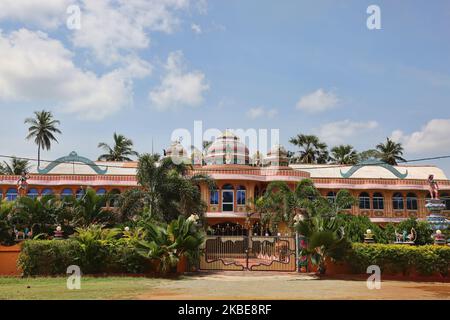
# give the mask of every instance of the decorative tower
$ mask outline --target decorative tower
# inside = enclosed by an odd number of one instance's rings
[[[435,244],[442,245],[440,244],[445,244],[445,240],[444,236],[441,231],[447,229],[450,223],[443,211],[446,207],[445,201],[439,198],[439,187],[437,181],[434,180],[434,176],[430,175],[428,179],[429,185],[431,198],[426,200],[425,208],[431,213],[427,218],[427,220],[430,224],[434,232],[433,237],[435,241]]]

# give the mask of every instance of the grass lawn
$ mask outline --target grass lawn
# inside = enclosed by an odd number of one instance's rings
[[[52,277],[26,278],[0,277],[0,299],[65,299],[131,299],[141,293],[150,291],[156,286],[158,286],[165,282],[174,280],[148,278],[120,277],[108,277],[102,278],[98,277],[83,277],[81,283],[81,290],[68,290],[66,285],[67,277]]]

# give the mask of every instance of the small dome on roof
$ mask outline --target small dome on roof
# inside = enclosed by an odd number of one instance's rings
[[[245,165],[249,165],[249,151],[245,144],[241,142],[237,136],[227,129],[208,147],[205,158],[206,165],[238,164]]]
[[[173,141],[169,148],[165,150],[164,155],[166,157],[171,157],[174,162],[182,162],[189,163],[190,161],[187,152],[183,147],[180,142],[181,141],[175,140],[177,141]]]
[[[282,146],[278,144],[275,144],[268,153],[266,158],[265,161],[266,164],[272,166],[288,166],[289,162],[286,149]]]

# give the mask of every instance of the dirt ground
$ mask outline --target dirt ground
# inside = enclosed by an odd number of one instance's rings
[[[220,299],[228,300],[279,299],[283,300],[294,299],[313,299],[317,300],[328,299],[421,299],[445,299],[450,300],[450,282],[423,282],[382,280],[381,289],[368,290],[365,277],[346,276],[342,278],[318,278],[314,275],[291,273],[259,272],[230,272],[197,273],[169,279],[163,278],[117,276],[109,277],[96,277],[88,276],[82,277],[80,290],[68,290],[66,277],[32,277],[28,278],[10,277],[0,277],[0,300],[18,299],[33,300],[38,299],[77,300],[81,299],[120,300],[146,299],[151,300],[159,299],[172,300],[184,299],[189,300],[199,299],[203,300]]]
[[[399,299],[405,300],[412,299],[445,299],[450,300],[450,283],[432,282],[392,281],[393,280],[382,281],[381,289],[368,290],[365,279],[320,279],[313,275],[257,272],[222,272],[214,273],[197,274],[180,280],[170,282],[153,288],[151,292],[138,295],[136,299],[197,299],[201,300],[216,299],[234,300],[247,299],[279,299],[283,300],[312,299]]]

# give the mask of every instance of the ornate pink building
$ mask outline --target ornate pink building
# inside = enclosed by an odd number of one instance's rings
[[[236,137],[226,132],[208,148],[203,158],[203,164],[194,164],[193,172],[207,174],[216,181],[217,189],[211,192],[207,186],[200,186],[203,200],[208,204],[206,216],[209,225],[214,226],[228,224],[243,224],[251,208],[250,200],[262,194],[271,181],[285,181],[293,188],[301,179],[310,178],[322,194],[332,201],[338,191],[346,188],[359,200],[359,204],[347,209],[350,214],[367,216],[375,223],[398,222],[409,217],[426,218],[425,199],[429,197],[427,177],[432,173],[441,188],[441,197],[446,199],[446,214],[450,213],[450,182],[442,170],[435,166],[413,165],[392,166],[373,161],[369,161],[355,166],[292,164],[288,164],[287,153],[283,147],[277,145],[264,157],[251,162],[248,148]],[[69,195],[81,195],[86,187],[91,187],[101,194],[108,192],[120,193],[127,189],[139,187],[136,180],[136,162],[93,162],[72,152],[69,156],[61,158],[51,163],[43,163],[41,170],[33,170],[28,181],[27,196],[36,197],[46,194]],[[2,175],[0,179],[0,198],[11,200],[17,198],[17,176]],[[183,157],[187,160],[187,153],[178,142],[174,142],[167,151],[165,155]],[[257,221],[258,217],[254,215],[252,219]]]

